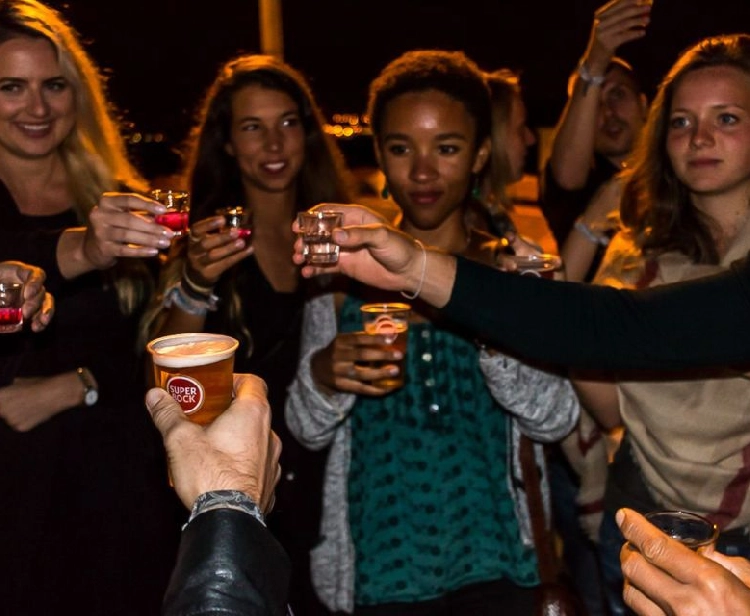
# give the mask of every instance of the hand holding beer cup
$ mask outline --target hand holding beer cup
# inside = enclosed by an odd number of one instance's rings
[[[153,362],[156,385],[166,390],[180,405],[184,413],[191,421],[203,425],[211,423],[229,406],[232,400],[232,377],[234,354],[238,346],[238,341],[232,337],[218,334],[200,333],[184,333],[160,337],[149,342],[147,347]]]
[[[402,308],[396,313],[400,322],[393,328],[387,327],[378,333],[376,326],[365,324],[365,331],[341,333],[327,346],[313,355],[311,367],[314,378],[317,383],[330,391],[340,391],[373,396],[382,396],[403,386],[403,362],[406,351],[406,330],[408,326],[406,320],[409,308],[408,304],[396,304]],[[378,307],[395,305],[393,304],[374,304]]]
[[[198,496],[206,492],[218,490],[238,490],[244,492],[258,504],[265,514],[272,508],[274,489],[280,477],[279,457],[282,445],[276,434],[271,431],[271,412],[266,396],[265,383],[256,376],[237,374],[234,378],[235,399],[211,426],[202,427],[187,420],[176,401],[160,388],[151,389],[146,396],[146,405],[163,439],[168,455],[171,476],[176,492],[185,506],[190,508]]]

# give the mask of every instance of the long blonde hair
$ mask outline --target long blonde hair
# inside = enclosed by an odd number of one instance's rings
[[[42,38],[50,42],[56,53],[63,75],[75,92],[76,112],[75,126],[61,144],[59,150],[74,200],[74,207],[80,224],[87,225],[89,212],[97,203],[103,192],[126,189],[145,192],[147,185],[129,161],[114,109],[105,96],[104,80],[94,62],[82,47],[75,31],[55,10],[34,0],[0,0],[0,43],[19,37]],[[112,272],[121,308],[128,315],[143,301],[149,290],[144,265],[135,259],[121,260]]]

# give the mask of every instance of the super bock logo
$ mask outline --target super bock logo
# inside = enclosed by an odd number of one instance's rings
[[[196,380],[190,377],[182,375],[176,375],[171,377],[167,380],[165,389],[180,405],[185,414],[191,414],[201,409],[205,399],[205,392],[203,386]]]

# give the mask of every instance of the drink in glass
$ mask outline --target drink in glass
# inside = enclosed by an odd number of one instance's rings
[[[342,225],[343,217],[342,213],[329,210],[316,210],[314,211],[302,212],[298,214],[298,222],[304,243],[303,254],[307,262],[311,264],[332,264],[338,262],[339,247],[332,239],[333,230]]]
[[[200,333],[185,333],[161,337],[148,342],[147,349],[151,355],[154,364],[155,384],[167,391],[178,402],[185,413],[192,421],[204,425],[210,423],[229,406],[232,400],[233,382],[233,361],[238,341],[232,337],[218,334]]]
[[[645,518],[668,536],[679,541],[691,549],[695,551],[713,544],[718,536],[718,526],[704,517],[694,513],[682,511],[658,511],[645,514]]]
[[[237,206],[233,207],[221,208],[216,210],[216,214],[224,217],[227,229],[235,228],[239,230],[239,237],[243,239],[248,237],[252,234],[250,219],[250,212],[246,212],[242,206]]]
[[[402,359],[396,362],[386,361],[368,362],[371,367],[379,368],[386,365],[396,363],[400,369],[397,375],[385,377],[371,382],[374,386],[386,388],[396,388],[404,386],[404,359],[406,355],[408,334],[408,322],[411,305],[404,303],[372,303],[361,306],[364,332],[371,335],[380,335],[385,337],[385,343],[382,347],[383,350],[398,351],[402,352]]]
[[[23,283],[13,281],[11,282],[0,281],[0,333],[13,333],[21,330],[23,326],[23,317],[24,287]]]
[[[543,254],[523,256],[517,255],[508,255],[502,254],[502,260],[511,260],[515,262],[517,267],[516,271],[522,275],[529,275],[539,277],[552,278],[555,271],[561,270],[562,264],[562,260],[559,256],[551,254]]]
[[[189,224],[189,193],[184,191],[180,191],[165,189],[153,189],[150,194],[151,198],[167,207],[167,212],[155,216],[156,223],[167,227],[176,233],[176,237],[183,235],[187,232]]]

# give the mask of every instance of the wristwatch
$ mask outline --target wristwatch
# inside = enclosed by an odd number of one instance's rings
[[[84,395],[83,404],[89,408],[98,402],[99,394],[97,386],[89,371],[86,368],[80,367],[76,369],[76,373],[82,384],[84,389]]]

